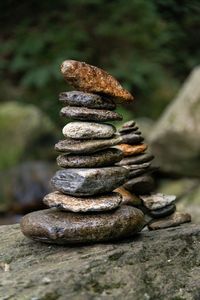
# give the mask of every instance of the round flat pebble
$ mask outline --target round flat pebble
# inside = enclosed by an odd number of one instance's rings
[[[110,99],[96,94],[88,93],[80,91],[71,91],[69,92],[64,92],[60,93],[59,98],[60,101],[66,105],[73,106],[81,106],[89,108],[104,109],[113,110],[116,108],[116,104]]]
[[[138,195],[142,195],[146,194],[151,193],[154,187],[154,181],[152,177],[147,175],[145,175],[143,176],[137,177],[129,180],[123,185],[125,189],[134,193]]]
[[[129,132],[134,132],[138,130],[139,128],[136,126],[134,127],[123,128],[119,129],[119,133],[123,135],[123,134],[127,134]]]
[[[126,205],[130,205],[135,207],[136,205],[136,207],[141,205],[142,204],[142,200],[137,196],[132,193],[129,192],[129,191],[122,187],[120,187],[114,190],[118,193],[121,194],[122,198],[122,204]]]
[[[142,195],[141,198],[143,201],[143,205],[150,210],[162,209],[163,208],[171,204],[176,200],[176,196],[174,195],[167,195],[160,193],[155,193],[157,194],[146,195]]]
[[[70,122],[64,127],[62,131],[64,136],[68,138],[77,139],[91,139],[98,138],[96,139],[108,138],[112,137],[115,134],[116,130],[114,126],[106,124],[103,124],[91,122]]]
[[[122,200],[122,196],[118,193],[111,193],[104,196],[89,197],[85,198],[75,197],[67,195],[65,195],[59,192],[54,192],[49,194],[44,197],[43,202],[49,207],[55,207],[61,210],[67,211],[78,212],[94,212],[107,211],[115,209],[120,206],[120,204]]]
[[[122,159],[123,155],[123,154],[119,149],[109,148],[104,150],[96,152],[97,153],[92,153],[89,155],[79,155],[67,154],[59,155],[57,158],[57,163],[60,167],[69,168],[83,168],[102,167],[111,166],[118,162]]]
[[[131,165],[144,163],[152,161],[154,157],[153,155],[146,153],[142,154],[139,154],[135,156],[127,157],[121,160],[118,164],[119,165]]]
[[[133,145],[125,144],[121,144],[116,147],[121,150],[123,152],[124,156],[130,156],[142,153],[149,147],[145,144]]]
[[[166,206],[162,208],[154,210],[149,210],[148,214],[154,218],[162,218],[170,215],[175,212],[176,208],[176,206],[173,202],[172,204]]]
[[[109,121],[118,121],[122,120],[122,116],[115,112],[107,110],[93,109],[82,107],[78,107],[66,106],[68,107],[63,107],[60,112],[60,115],[71,119],[86,121],[94,121],[98,122]]]
[[[101,242],[121,239],[132,236],[140,231],[144,225],[144,216],[142,212],[136,208],[123,205],[117,209],[109,212],[90,214],[92,213],[81,213],[63,212],[53,208],[45,210],[33,212],[23,217],[21,221],[21,229],[24,235],[37,241],[56,244],[66,244],[89,243]]]
[[[122,167],[112,166],[114,167],[99,168],[65,169],[57,171],[53,177],[51,181],[53,187],[57,190],[65,194],[76,196],[90,196],[100,194],[105,194],[112,191],[116,188],[123,184],[126,180],[128,176],[128,170]]]
[[[187,213],[175,212],[174,213],[169,216],[168,216],[164,218],[151,221],[148,225],[149,230],[157,230],[171,227],[175,227],[188,222],[191,222],[191,215]]]

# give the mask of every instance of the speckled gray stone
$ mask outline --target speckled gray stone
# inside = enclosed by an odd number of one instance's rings
[[[100,194],[105,194],[112,191],[116,188],[123,184],[126,180],[128,176],[128,170],[122,167],[118,167],[114,166],[115,167],[99,168],[72,169],[65,169],[57,171],[53,178],[52,178],[51,182],[54,188],[59,191],[73,196],[90,196]]]
[[[120,149],[109,148],[108,149],[102,150],[95,153],[91,153],[90,155],[81,155],[67,154],[59,155],[57,158],[57,163],[60,167],[69,168],[83,168],[102,167],[111,166],[118,162],[122,159],[123,155],[122,151],[118,150]]]
[[[174,195],[167,195],[159,193],[155,193],[157,194],[145,195],[141,195],[141,199],[143,200],[143,205],[149,209],[150,210],[154,210],[164,208],[164,207],[169,205],[175,202],[176,198],[176,196]]]
[[[98,138],[96,139],[108,138],[112,137],[116,131],[115,127],[111,125],[98,123],[92,122],[70,122],[64,127],[62,131],[64,136],[68,138],[77,139],[91,139]]]
[[[90,108],[103,109],[113,110],[116,108],[116,104],[110,99],[96,94],[88,93],[80,91],[71,91],[69,92],[64,92],[60,93],[59,98],[60,101],[65,104],[71,106],[81,106]]]
[[[60,112],[60,115],[71,119],[86,121],[94,121],[98,122],[109,121],[118,121],[122,120],[122,116],[116,112],[110,111],[109,110],[93,109],[82,107],[78,107],[66,106],[68,107],[63,107]]]
[[[63,212],[56,209],[49,209],[30,213],[23,217],[21,221],[21,229],[24,235],[32,239],[42,242],[59,244],[88,243],[100,242],[120,239],[132,236],[141,230],[144,225],[144,215],[139,209],[129,206],[122,205],[119,209],[108,212],[92,214],[81,213]]]
[[[49,207],[55,207],[61,210],[67,211],[78,212],[96,212],[107,211],[115,209],[120,206],[120,204],[122,201],[122,196],[118,193],[111,193],[101,196],[83,197],[85,198],[75,197],[63,194],[59,192],[54,192],[49,194],[44,197],[43,202]]]

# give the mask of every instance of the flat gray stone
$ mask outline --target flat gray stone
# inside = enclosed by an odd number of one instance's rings
[[[102,167],[111,166],[120,161],[123,157],[123,152],[118,149],[113,148],[110,148],[103,150],[87,155],[81,155],[67,154],[59,155],[57,158],[57,163],[60,167],[69,168],[83,168]]]
[[[123,127],[118,130],[121,135],[131,132],[137,131],[139,128],[136,126],[131,127],[123,128]]]
[[[132,236],[143,228],[144,224],[144,217],[142,212],[136,208],[124,205],[114,211],[92,214],[86,214],[66,212],[59,211],[55,209],[48,209],[31,213],[24,216],[21,222],[21,229],[24,235],[35,240],[47,243],[62,244],[85,243],[100,242],[114,240]]]
[[[129,174],[128,178],[132,178],[140,176],[144,174],[148,175],[156,171],[157,170],[159,169],[156,167],[149,167],[147,168],[140,168],[136,170],[129,170]]]
[[[75,197],[63,194],[59,192],[54,192],[49,194],[44,197],[43,202],[49,207],[54,207],[64,211],[81,212],[96,212],[107,211],[115,209],[120,206],[120,205],[122,201],[122,196],[118,193],[111,193],[104,196],[98,196],[79,198],[81,197]]]
[[[63,128],[62,132],[65,137],[75,139],[91,139],[98,138],[96,139],[108,138],[112,137],[116,131],[115,127],[111,125],[98,123],[92,122],[70,122]]]
[[[141,197],[140,197],[143,201],[143,205],[149,209],[150,210],[154,210],[164,208],[164,207],[169,205],[175,202],[176,198],[176,196],[174,195],[167,195],[160,193],[155,193],[157,194],[145,195],[141,195]]]
[[[118,164],[119,165],[128,165],[139,164],[149,162],[153,160],[154,156],[150,154],[146,153],[142,154],[140,154],[122,159]]]
[[[175,227],[188,222],[191,222],[191,215],[187,213],[175,212],[174,213],[169,216],[168,216],[164,218],[151,221],[148,225],[149,230],[154,230],[163,229],[171,227]]]
[[[150,216],[157,219],[158,218],[162,218],[170,215],[175,212],[176,208],[176,206],[173,202],[172,204],[170,204],[162,208],[154,210],[149,210],[149,212],[148,212]]]
[[[115,112],[107,110],[98,109],[94,109],[82,107],[78,107],[66,106],[61,109],[60,114],[62,116],[72,119],[86,121],[94,121],[98,122],[109,121],[118,121],[122,120],[122,116]]]
[[[90,108],[103,109],[113,110],[116,108],[116,104],[110,99],[96,94],[88,93],[80,91],[71,91],[69,92],[64,92],[60,93],[59,98],[60,101],[65,104],[71,106],[81,106]]]
[[[137,145],[144,141],[144,138],[140,135],[136,134],[133,132],[134,133],[129,133],[122,135],[121,134],[122,142],[122,143],[132,145]]]
[[[146,194],[151,193],[154,187],[154,181],[152,177],[148,175],[143,175],[145,176],[140,176],[129,180],[123,185],[125,189],[132,192],[136,194],[142,195]]]
[[[123,184],[126,180],[128,175],[128,170],[122,167],[118,167],[114,166],[114,167],[101,168],[69,169],[65,169],[57,171],[51,181],[52,184],[55,189],[63,193],[68,194],[74,196],[90,196],[100,194],[105,194],[112,191],[116,188]]]

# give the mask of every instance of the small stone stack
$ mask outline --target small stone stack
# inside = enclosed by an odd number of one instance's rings
[[[116,107],[114,100],[130,101],[134,98],[128,91],[124,90],[121,86],[111,75],[100,69],[82,62],[72,61],[65,61],[61,67],[61,71],[66,81],[78,90],[60,93],[60,101],[64,106],[61,110],[61,115],[72,120],[62,130],[65,139],[55,144],[55,149],[61,153],[57,159],[57,165],[63,169],[57,171],[52,180],[52,184],[56,191],[45,196],[44,202],[50,209],[32,213],[25,216],[21,223],[22,230],[25,235],[36,240],[53,243],[77,243],[105,241],[127,237],[141,230],[144,225],[144,216],[141,210],[130,206],[121,205],[122,195],[113,191],[127,180],[129,172],[125,167],[115,165],[124,157],[122,151],[111,147],[120,143],[139,143],[143,139],[138,135],[133,136],[128,134],[122,136],[115,134],[116,130],[113,125],[102,123],[123,119],[120,115],[113,111]]]
[[[154,186],[154,181],[150,174],[158,168],[151,165],[154,156],[146,152],[148,146],[143,143],[138,143],[138,145],[132,145],[129,143],[115,146],[123,152],[125,158],[116,164],[119,166],[123,166],[129,170],[129,174],[127,182],[121,187],[115,190],[122,195],[124,204],[130,205],[141,209],[145,215],[146,224],[148,225],[149,230],[159,229],[176,226],[186,222],[191,222],[191,217],[189,214],[176,212],[176,206],[175,204],[176,196],[172,195],[166,195],[158,193],[152,193]],[[134,121],[129,121],[123,125],[119,132],[122,135],[129,133],[129,136],[133,135],[142,135]]]

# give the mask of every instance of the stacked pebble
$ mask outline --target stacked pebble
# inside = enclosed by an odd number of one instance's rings
[[[123,119],[120,115],[112,110],[116,109],[115,99],[132,100],[132,95],[122,88],[114,78],[102,70],[84,63],[66,60],[60,68],[67,82],[79,90],[61,93],[59,99],[64,106],[61,110],[61,115],[72,120],[62,130],[65,139],[55,144],[55,149],[61,153],[57,159],[57,163],[62,169],[57,171],[51,182],[56,191],[45,196],[44,202],[50,209],[30,214],[24,217],[21,223],[21,227],[24,234],[34,239],[46,242],[63,243],[73,243],[105,241],[129,236],[141,230],[144,225],[144,216],[141,210],[130,206],[121,206],[122,198],[121,194],[113,191],[127,180],[129,172],[125,167],[115,165],[123,158],[122,150],[110,147],[124,142],[133,144],[143,141],[139,135],[133,136],[128,134],[121,136],[117,134],[114,126],[103,122],[115,121]]]
[[[166,195],[158,193],[156,194],[152,193],[154,186],[154,182],[150,174],[158,168],[151,165],[154,156],[148,153],[146,153],[147,145],[143,143],[137,145],[123,144],[116,146],[119,149],[123,151],[125,158],[116,164],[124,167],[129,170],[129,174],[127,182],[121,187],[116,190],[118,192],[123,196],[123,203],[137,207],[142,210],[145,215],[145,219],[149,229],[152,230],[176,226],[186,222],[191,222],[191,217],[189,214],[185,213],[176,212],[176,206],[175,204],[176,196],[172,195]],[[131,135],[142,135],[134,121],[129,121],[123,125],[119,132],[122,136],[128,132]]]

